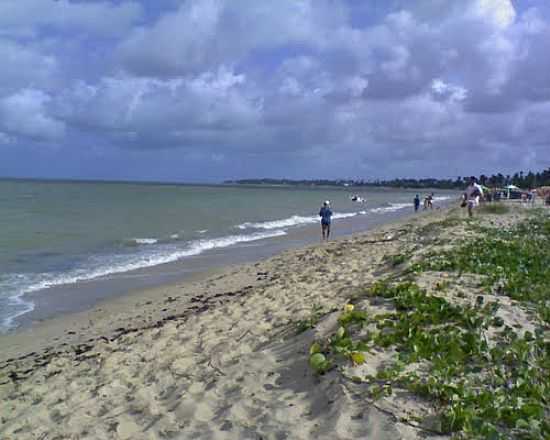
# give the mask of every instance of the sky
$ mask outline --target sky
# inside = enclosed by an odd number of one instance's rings
[[[170,0],[0,0],[0,176],[61,178],[211,182],[243,178],[330,178],[381,179],[399,177],[451,177],[487,173],[539,170],[550,165],[550,2],[544,0]]]

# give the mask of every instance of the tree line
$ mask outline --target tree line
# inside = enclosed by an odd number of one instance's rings
[[[383,180],[343,179],[334,180],[322,179],[304,180],[264,178],[258,179],[245,179],[226,181],[223,183],[230,184],[269,185],[292,185],[315,186],[357,186],[380,187],[411,188],[461,189],[466,186],[471,176],[459,176],[455,179],[446,179],[424,178],[420,179],[408,178],[402,178]],[[510,184],[515,185],[523,189],[533,188],[543,186],[550,186],[550,167],[539,172],[528,171],[526,174],[522,171],[517,172],[512,175],[499,173],[490,175],[483,174],[476,176],[479,183],[485,186],[501,188]]]

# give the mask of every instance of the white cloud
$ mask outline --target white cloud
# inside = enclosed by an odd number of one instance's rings
[[[31,89],[24,89],[17,93],[6,97],[0,100],[0,129],[9,135],[15,137],[29,138],[39,141],[48,141],[59,140],[64,136],[65,130],[65,123],[55,119],[48,114],[47,105],[51,101],[51,97],[39,90]]]
[[[505,28],[511,25],[514,21],[516,17],[516,12],[511,0],[476,0],[472,6],[472,11],[474,14],[478,14],[488,20],[500,27]]]
[[[293,158],[313,173],[342,173],[354,169],[378,171],[390,167],[410,171],[409,163],[436,170],[460,149],[482,152],[490,163],[498,164],[524,144],[538,159],[549,136],[550,69],[547,44],[550,39],[550,9],[540,6],[516,10],[509,0],[467,0],[451,3],[441,0],[366,2],[318,0],[281,0],[276,3],[251,0],[192,0],[148,3],[143,16],[138,2],[81,2],[62,0],[46,11],[40,0],[22,0],[21,5],[36,7],[36,14],[25,18],[18,1],[0,3],[0,27],[9,37],[0,40],[0,59],[9,61],[0,73],[0,131],[10,138],[62,139],[64,131],[73,136],[75,150],[90,139],[114,151],[129,149],[182,151],[209,164],[221,158],[225,166],[269,155],[274,172],[287,170]]]
[[[53,78],[58,72],[58,66],[56,58],[54,56],[42,53],[31,47],[0,38],[0,60],[2,64],[0,71],[0,96],[4,93],[10,93],[17,89],[27,87],[48,87],[52,85]]]
[[[101,130],[105,136],[117,136],[121,133],[125,133],[126,145],[138,148],[155,148],[161,146],[185,146],[185,138],[200,140],[201,144],[206,140],[212,140],[221,133],[254,126],[260,116],[261,110],[254,97],[247,94],[245,77],[234,73],[226,68],[222,67],[214,72],[206,72],[200,75],[184,79],[162,80],[147,78],[114,77],[104,78],[99,84],[91,85],[81,82],[66,91],[58,100],[55,107],[56,115],[74,125],[91,132]],[[145,141],[152,142],[149,146]]]
[[[432,81],[431,88],[434,93],[437,97],[446,98],[450,99],[452,101],[462,101],[466,99],[467,95],[467,90],[463,87],[446,83],[442,79],[437,78]]]
[[[177,10],[168,12],[152,25],[138,28],[121,43],[118,50],[120,56],[127,71],[141,76],[177,76],[211,69],[220,64],[233,64],[243,60],[252,51],[259,51],[291,44],[303,44],[315,46],[321,46],[331,39],[335,30],[345,22],[346,8],[327,0],[279,0],[276,5],[254,0],[242,0],[238,2],[215,0],[190,0],[182,3]]]

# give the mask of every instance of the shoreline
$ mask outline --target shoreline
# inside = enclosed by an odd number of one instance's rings
[[[467,220],[464,209],[448,208],[399,220],[364,233],[354,234],[325,243],[288,250],[255,263],[226,268],[203,279],[147,291],[95,312],[74,317],[75,335],[64,331],[54,347],[45,343],[45,327],[35,326],[26,339],[34,343],[35,353],[24,353],[22,334],[12,336],[22,344],[10,349],[14,357],[0,360],[0,400],[3,404],[0,420],[0,436],[10,439],[53,438],[76,438],[149,440],[171,438],[240,439],[343,439],[362,438],[419,440],[429,433],[431,438],[441,440],[451,438],[436,422],[437,408],[432,398],[420,397],[399,389],[399,380],[392,384],[397,391],[391,392],[391,374],[380,383],[375,375],[391,371],[392,360],[401,351],[372,346],[352,363],[339,357],[324,375],[315,374],[309,360],[315,343],[334,339],[346,303],[368,311],[366,317],[374,323],[394,312],[388,296],[373,297],[371,293],[380,280],[406,278],[410,265],[451,248],[476,230],[467,228],[478,225],[501,229],[513,226],[526,217],[527,210],[506,203],[506,214],[477,213],[473,223]],[[429,301],[452,301],[458,308],[480,299],[500,302],[499,320],[524,335],[536,333],[536,321],[509,297],[485,291],[478,275],[436,272],[432,270],[416,275],[419,287],[430,292]],[[405,372],[423,374],[431,370],[416,361]],[[382,387],[382,399],[372,398],[372,389],[390,384],[390,394]],[[390,336],[382,327],[381,335]],[[356,330],[349,327],[351,338]],[[66,317],[57,321],[67,324]]]
[[[165,286],[171,286],[203,278],[202,274],[207,274],[212,270],[217,271],[230,266],[251,264],[271,257],[287,250],[314,245],[318,242],[318,224],[301,226],[290,230],[283,236],[265,239],[260,242],[253,242],[252,246],[239,244],[229,248],[210,251],[176,261],[138,269],[107,277],[81,281],[74,283],[55,286],[23,294],[22,300],[33,303],[34,309],[14,318],[15,327],[2,334],[11,335],[33,326],[37,323],[90,310],[97,306],[140,292],[161,289]],[[366,217],[361,216],[338,219],[333,229],[334,240],[360,233],[369,232],[385,225],[390,225],[413,216],[427,215],[446,208],[451,201],[446,200],[433,211],[420,212],[387,212],[380,216]]]
[[[28,224],[9,223],[9,215],[4,220],[9,239],[0,259],[0,265],[4,270],[0,277],[0,332],[6,332],[27,322],[51,318],[59,313],[81,311],[108,297],[183,280],[191,272],[270,257],[285,247],[295,247],[317,241],[317,207],[320,198],[339,199],[339,206],[335,211],[336,233],[340,233],[340,225],[349,232],[368,229],[392,217],[391,211],[402,210],[412,200],[407,191],[373,192],[369,207],[350,202],[346,192],[318,190],[251,190],[224,188],[217,190],[209,187],[167,188],[143,187],[142,196],[154,199],[159,194],[159,201],[151,204],[151,209],[134,197],[133,189],[97,185],[93,187],[80,186],[76,183],[50,189],[33,181],[3,186],[0,190],[14,198],[14,216],[27,216]],[[44,220],[25,212],[26,205],[43,204],[55,207],[57,194],[70,194],[64,209],[44,210]],[[99,221],[94,221],[94,205],[112,207]],[[188,200],[190,215],[186,214],[183,203],[173,204],[174,200]],[[442,200],[456,195],[441,191]],[[128,215],[137,220],[122,221]],[[256,200],[251,205],[247,200]]]
[[[177,280],[147,288],[126,289],[123,293],[102,299],[81,310],[57,313],[52,317],[33,319],[34,311],[18,318],[22,323],[19,327],[0,335],[0,362],[7,359],[20,357],[32,352],[39,352],[51,346],[71,345],[86,343],[93,337],[107,336],[111,337],[122,322],[141,320],[145,326],[158,322],[166,317],[169,309],[165,310],[164,301],[175,296],[177,291],[178,298],[190,299],[196,291],[214,290],[216,295],[221,293],[226,283],[237,289],[261,284],[266,278],[253,270],[272,259],[297,252],[313,250],[328,244],[372,234],[378,234],[387,229],[392,229],[412,220],[444,215],[453,207],[444,207],[435,210],[414,212],[377,224],[371,229],[359,232],[340,233],[326,244],[306,243],[287,248],[283,247],[273,255],[241,263],[213,267],[191,273]],[[303,228],[317,233],[317,225]],[[131,312],[134,307],[142,308],[137,312]]]

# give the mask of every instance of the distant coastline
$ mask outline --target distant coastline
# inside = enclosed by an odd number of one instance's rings
[[[227,179],[221,182],[213,182],[154,180],[82,178],[64,178],[13,176],[0,176],[0,181],[25,181],[51,183],[96,183],[138,185],[180,186],[251,186],[274,187],[370,187],[412,189],[463,189],[468,183],[470,176],[458,176],[454,179],[448,178],[399,178],[380,180],[382,179],[306,179],[272,178]],[[477,176],[478,182],[489,187],[503,187],[510,184],[526,189],[544,186],[550,186],[550,167],[537,172],[530,171],[526,173],[522,171],[506,175],[499,173],[488,175],[482,174]]]
[[[279,186],[293,186],[352,187],[380,187],[414,189],[446,189],[451,190],[464,188],[468,183],[470,176],[459,176],[455,179],[418,178],[398,178],[385,180],[347,179],[295,179],[261,178],[230,180],[225,180],[223,184],[244,185]],[[490,176],[482,174],[477,177],[478,182],[489,187],[503,187],[510,184],[526,189],[541,186],[550,186],[550,168],[535,173],[531,171],[524,173],[523,171],[517,172],[512,175],[499,173]]]
[[[226,185],[253,186],[278,187],[327,187],[360,188],[364,187],[375,188],[417,189],[428,189],[432,188],[437,189],[459,189],[464,187],[463,182],[457,183],[453,181],[441,181],[437,179],[398,179],[387,181],[341,180],[343,179],[333,180],[318,180],[314,179],[310,180],[278,179],[264,178],[259,179],[250,179],[228,180],[222,183]]]

